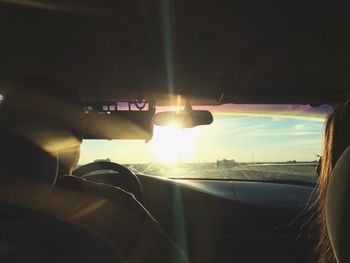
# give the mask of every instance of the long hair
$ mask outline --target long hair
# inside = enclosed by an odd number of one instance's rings
[[[331,245],[327,229],[325,208],[327,189],[330,176],[337,161],[348,146],[350,146],[350,99],[346,103],[338,105],[335,107],[333,112],[329,114],[326,122],[323,141],[322,157],[319,180],[317,190],[317,201],[318,207],[317,216],[317,220],[319,235],[319,241],[316,248],[317,263],[332,263],[336,261]]]

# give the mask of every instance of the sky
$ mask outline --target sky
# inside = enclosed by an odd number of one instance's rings
[[[186,162],[190,163],[203,162],[213,162],[224,159],[233,159],[239,162],[282,162],[294,160],[299,161],[312,161],[317,159],[317,154],[321,154],[322,142],[322,135],[326,113],[331,109],[328,105],[315,108],[297,105],[255,106],[238,106],[230,104],[211,108],[214,116],[213,124],[206,126],[201,126],[190,129],[181,129],[175,125],[168,127],[161,127],[155,126],[153,139],[147,143],[141,140],[84,140],[81,152],[80,165],[99,159],[110,159],[115,162],[126,164],[161,162],[169,163]]]

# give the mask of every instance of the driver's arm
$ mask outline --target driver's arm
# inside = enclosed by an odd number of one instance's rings
[[[57,183],[57,187],[53,193],[48,205],[48,208],[51,212],[56,214],[94,230],[114,243],[122,252],[129,263],[160,262],[188,262],[187,258],[183,251],[172,241],[155,220],[141,204],[129,193],[119,188],[110,185],[92,182],[79,177],[71,176],[63,176],[58,178]]]

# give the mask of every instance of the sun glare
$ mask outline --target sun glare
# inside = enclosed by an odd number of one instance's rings
[[[193,161],[196,159],[198,130],[196,129],[183,129],[175,124],[171,126],[163,127],[155,126],[153,138],[151,142],[151,147],[153,152],[158,160],[164,162],[168,162],[173,163],[187,161]]]

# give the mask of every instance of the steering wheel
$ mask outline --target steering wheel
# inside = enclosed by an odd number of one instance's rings
[[[137,176],[130,170],[124,166],[113,162],[105,161],[99,161],[86,164],[77,168],[73,171],[73,175],[80,177],[93,181],[100,183],[110,184],[114,186],[119,187],[124,190],[134,195],[139,202],[143,204],[144,198],[143,188]],[[109,170],[108,173],[99,174],[93,173],[100,170]]]

